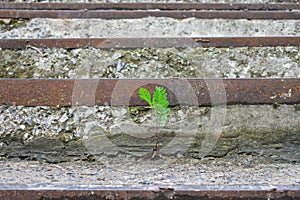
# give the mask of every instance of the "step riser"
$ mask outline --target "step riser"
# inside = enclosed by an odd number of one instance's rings
[[[5,125],[1,131],[0,155],[4,157],[17,157],[29,159],[45,160],[49,162],[56,162],[85,159],[90,155],[99,156],[116,156],[121,153],[139,157],[151,152],[155,142],[155,125],[151,117],[153,113],[140,107],[123,108],[113,107],[87,107],[63,108],[37,107],[33,108],[27,107],[8,107],[1,111],[1,124]],[[283,105],[277,108],[267,105],[235,106],[206,108],[190,107],[172,108],[169,123],[160,131],[159,146],[163,155],[176,156],[185,154],[196,158],[206,156],[221,157],[231,154],[243,153],[264,156],[270,161],[299,162],[300,132],[299,122],[300,118],[298,106],[288,105]]]

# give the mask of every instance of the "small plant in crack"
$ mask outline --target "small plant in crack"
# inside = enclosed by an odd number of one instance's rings
[[[140,98],[146,101],[153,110],[154,108],[155,116],[156,136],[156,140],[155,144],[151,158],[153,158],[157,155],[158,149],[158,139],[160,128],[167,122],[169,114],[170,108],[168,108],[169,104],[167,97],[167,93],[165,88],[163,87],[156,87],[152,98],[151,95],[149,91],[145,88],[141,87],[139,90],[139,94]]]

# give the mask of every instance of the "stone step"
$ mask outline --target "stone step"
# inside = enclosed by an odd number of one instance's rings
[[[122,154],[138,157],[144,156],[151,152],[155,142],[155,125],[152,119],[152,112],[142,107],[121,107],[99,106],[89,107],[83,106],[61,108],[47,107],[1,106],[0,121],[2,125],[0,131],[1,142],[0,147],[1,157],[17,157],[29,159],[45,160],[49,162],[56,162],[86,159],[91,156],[97,157],[106,156],[115,156]],[[298,105],[281,105],[277,107],[270,105],[235,105],[224,107],[220,106],[208,107],[176,107],[172,108],[169,122],[161,130],[159,134],[159,145],[161,154],[168,156],[174,156],[185,155],[189,157],[201,158],[206,156],[223,157],[232,154],[249,154],[266,157],[266,161],[299,162],[300,143],[299,110]]]

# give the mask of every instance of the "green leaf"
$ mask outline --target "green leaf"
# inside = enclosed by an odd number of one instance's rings
[[[161,125],[162,125],[167,122],[167,118],[169,115],[170,108],[167,108],[157,105],[153,108],[155,108],[156,115],[158,124]]]
[[[149,91],[145,88],[141,87],[139,90],[139,94],[140,98],[148,102],[149,105],[152,106],[151,95]]]
[[[153,106],[155,110],[158,124],[161,125],[163,125],[166,121],[167,123],[167,118],[169,114],[170,109],[168,108],[167,108],[169,104],[167,97],[166,89],[163,87],[156,87],[153,97],[153,102],[154,106]]]
[[[166,89],[163,87],[156,87],[153,96],[153,100],[151,100],[151,96],[150,92],[146,89],[142,87],[139,90],[139,92],[140,98],[148,102],[148,103],[155,111],[156,118],[158,125],[162,125],[167,122],[167,118],[169,115],[170,108],[168,108],[169,103],[167,97]]]
[[[154,105],[161,105],[163,107],[168,107],[169,103],[167,97],[166,89],[163,87],[156,87],[155,92],[154,90],[153,101]]]

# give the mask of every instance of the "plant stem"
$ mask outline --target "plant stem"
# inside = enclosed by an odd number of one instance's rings
[[[155,148],[154,146],[152,154],[151,159],[154,159],[156,157],[158,150],[158,138],[159,128],[158,130],[159,126],[158,128],[157,118],[156,120],[156,139]]]
[[[156,129],[156,140],[155,149],[157,152],[158,148],[158,126]]]
[[[159,132],[158,127],[159,129],[157,120],[156,118],[156,141],[155,146],[153,150],[154,151],[158,151],[158,134]]]

